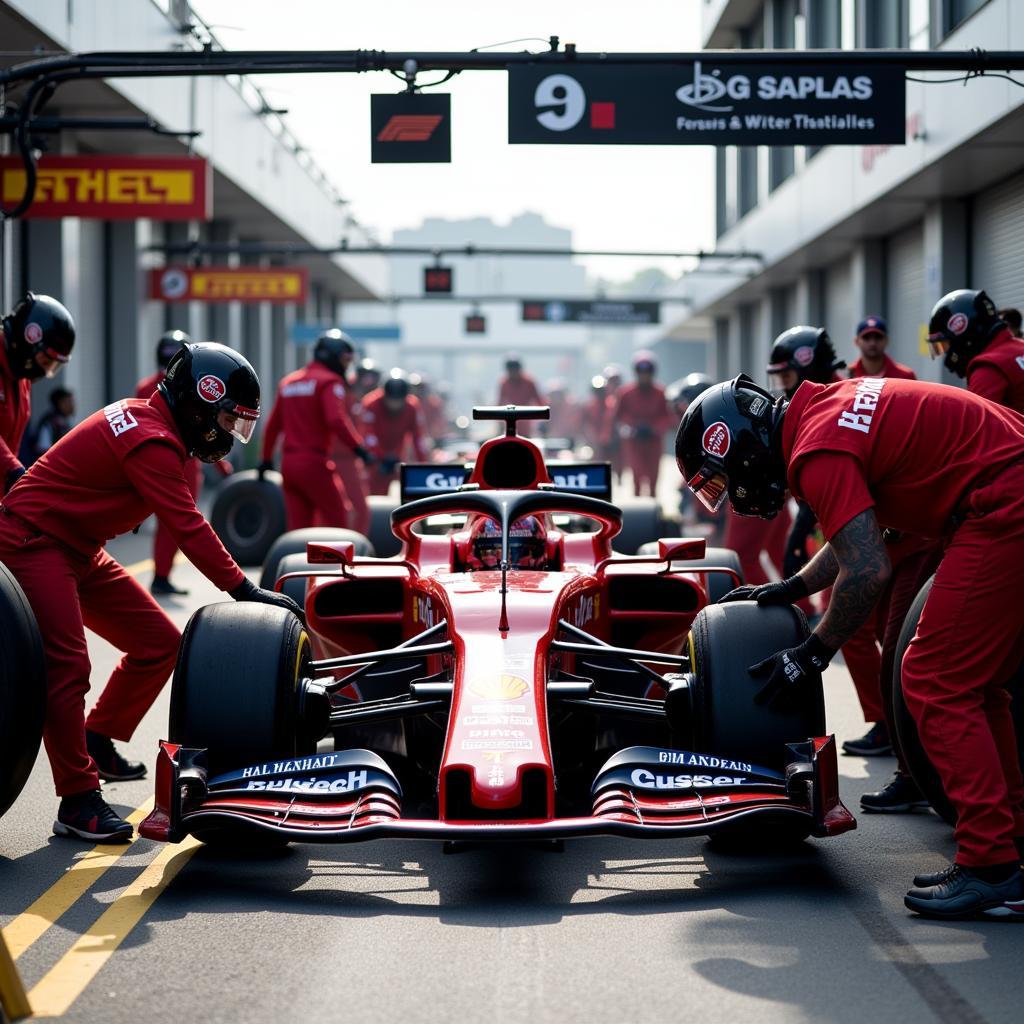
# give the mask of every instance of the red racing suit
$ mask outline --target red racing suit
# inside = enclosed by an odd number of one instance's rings
[[[663,449],[663,435],[670,425],[672,418],[663,388],[656,384],[644,386],[636,383],[624,385],[617,393],[612,418],[612,429],[618,431],[622,441],[622,453],[624,464],[632,469],[635,493],[656,496],[660,462]]]
[[[15,378],[10,369],[2,329],[0,329],[0,496],[8,474],[22,465],[18,457],[18,453],[25,430],[29,422],[31,410],[31,382],[26,379]]]
[[[371,515],[367,500],[368,488],[367,475],[363,463],[356,455],[354,449],[334,436],[330,450],[343,496],[346,514],[343,526],[365,535],[369,534]],[[354,388],[344,380],[344,398],[349,417],[354,424],[359,419],[359,404]]]
[[[541,406],[545,403],[534,379],[526,373],[521,373],[516,377],[505,376],[500,379],[497,405],[536,406]],[[523,436],[532,436],[534,429],[533,421],[520,421],[517,425],[517,432]]]
[[[190,560],[219,588],[229,592],[245,578],[196,507],[186,477],[187,457],[167,404],[157,395],[146,401],[127,398],[94,413],[48,450],[0,504],[0,558],[22,585],[38,621],[46,657],[48,694],[44,738],[58,795],[63,796],[98,788],[98,774],[85,746],[85,727],[117,740],[128,740],[169,676],[177,655],[180,633],[151,595],[102,548],[109,539],[133,529],[151,514],[159,515]],[[125,653],[87,720],[84,711],[91,670],[85,634],[86,626]]]
[[[1024,414],[1024,340],[1014,336],[1008,327],[995,336],[983,351],[971,359],[967,369],[968,388],[971,392]]]
[[[905,696],[925,747],[957,812],[957,862],[969,866],[1007,863],[1017,858],[1013,836],[1024,836],[1024,792],[1006,683],[1020,662],[1024,608],[1019,599],[1020,567],[1024,562],[1024,417],[965,392],[939,384],[879,378],[859,378],[831,385],[801,384],[784,417],[782,443],[791,491],[814,509],[829,540],[857,514],[872,507],[881,526],[945,541],[945,551],[901,671]]]
[[[397,464],[405,458],[406,451],[411,449],[414,458],[421,462],[426,460],[426,451],[423,441],[425,430],[420,404],[414,395],[407,395],[403,408],[397,413],[392,413],[387,407],[383,390],[378,389],[365,397],[362,402],[362,420],[367,446],[377,459],[370,471],[370,494],[387,495],[391,482],[398,478]]]
[[[318,525],[344,527],[348,520],[348,512],[335,464],[328,455],[332,445],[338,444],[351,451],[363,445],[363,438],[349,415],[344,381],[335,373],[316,360],[283,378],[278,388],[274,405],[264,431],[262,446],[263,461],[271,461],[278,442],[283,437],[282,471],[288,530]]]
[[[178,548],[169,530],[158,517],[155,531],[153,545],[154,575],[158,577],[169,577]],[[185,476],[194,500],[198,498],[202,481],[201,461],[193,457],[187,459],[185,465]],[[141,380],[137,385],[135,397],[139,399],[150,399],[166,375],[162,369]],[[216,463],[219,468],[223,463]]]

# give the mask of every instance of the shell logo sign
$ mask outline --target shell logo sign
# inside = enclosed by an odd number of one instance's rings
[[[529,685],[526,680],[519,676],[510,674],[497,674],[493,676],[478,677],[469,682],[469,689],[472,694],[483,699],[500,701],[513,700],[523,696],[529,689]]]

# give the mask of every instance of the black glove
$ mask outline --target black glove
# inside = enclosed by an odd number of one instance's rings
[[[266,472],[273,470],[274,465],[272,460],[263,460],[257,468],[257,471],[259,480],[264,480]]]
[[[400,460],[396,458],[389,457],[380,459],[380,470],[384,475],[393,474]]]
[[[240,602],[249,601],[260,603],[282,608],[295,614],[305,626],[305,617],[304,610],[291,598],[284,594],[261,588],[248,579],[242,583],[228,593],[235,600]]]
[[[753,698],[757,705],[767,705],[781,711],[794,707],[811,685],[820,685],[822,673],[827,667],[835,652],[824,645],[813,633],[805,642],[796,647],[780,651],[748,669],[751,677],[768,680]]]
[[[718,600],[719,604],[741,601],[755,601],[761,606],[792,604],[808,596],[808,590],[803,580],[798,575],[781,581],[759,585],[744,585],[732,590]]]
[[[4,494],[10,491],[16,482],[25,474],[26,470],[23,466],[18,466],[9,471],[6,475],[4,483]]]
[[[786,542],[782,570],[784,577],[791,577],[796,575],[809,560],[807,548],[807,541],[816,528],[816,517],[812,509],[805,502],[800,502],[797,514],[793,522]]]
[[[356,446],[353,450],[355,455],[359,459],[367,466],[373,465],[376,461],[375,457],[363,446]]]

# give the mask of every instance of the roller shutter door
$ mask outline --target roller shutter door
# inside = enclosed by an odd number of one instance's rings
[[[886,315],[890,338],[890,353],[893,358],[912,367],[920,377],[931,378],[928,369],[928,357],[921,355],[919,345],[920,325],[927,320],[925,289],[923,226],[918,224],[887,238],[886,244]]]
[[[825,272],[824,303],[825,308],[824,323],[839,353],[846,357],[850,355],[851,343],[860,317],[853,307],[852,280],[852,267],[850,258],[844,258],[830,265]]]
[[[972,268],[971,279],[974,287],[985,289],[998,306],[1024,307],[1024,174],[1018,174],[996,186],[976,195],[972,208]]]

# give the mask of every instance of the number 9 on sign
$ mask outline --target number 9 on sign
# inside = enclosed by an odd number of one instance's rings
[[[553,131],[566,131],[575,127],[583,117],[586,107],[586,98],[584,90],[578,81],[569,75],[561,74],[553,74],[540,81],[535,89],[534,100],[536,108],[549,108],[537,114],[537,121],[544,127]]]

